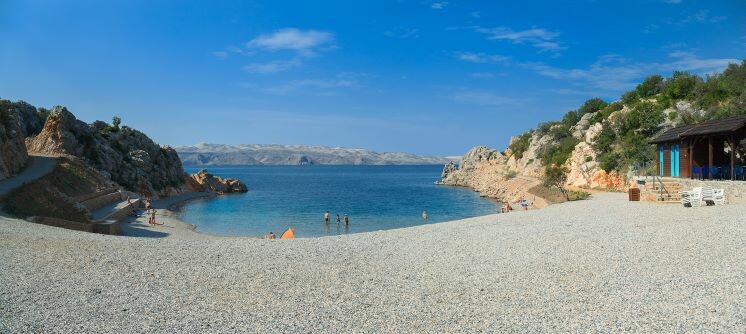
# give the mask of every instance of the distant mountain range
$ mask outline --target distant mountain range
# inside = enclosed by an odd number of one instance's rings
[[[423,165],[448,163],[451,159],[444,157],[421,156],[405,153],[378,152],[362,149],[318,146],[258,144],[227,145],[199,143],[193,146],[180,146],[175,148],[184,165],[189,166],[234,165]]]

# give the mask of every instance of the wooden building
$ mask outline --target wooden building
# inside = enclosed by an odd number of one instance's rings
[[[661,134],[649,143],[657,145],[657,168],[659,176],[707,179],[723,179],[740,180],[744,179],[744,172],[743,159],[738,152],[739,143],[746,137],[746,114],[733,117],[673,128]]]

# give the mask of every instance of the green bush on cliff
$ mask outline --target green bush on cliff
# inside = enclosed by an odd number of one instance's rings
[[[532,136],[532,132],[528,131],[520,135],[517,140],[510,144],[509,148],[513,154],[517,159],[522,159],[523,155],[530,145]]]

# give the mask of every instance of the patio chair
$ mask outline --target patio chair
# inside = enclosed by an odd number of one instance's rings
[[[698,179],[701,179],[702,177],[702,168],[698,166],[693,166],[692,169],[692,176]]]
[[[702,197],[702,187],[696,187],[689,191],[689,200],[690,206],[695,207],[699,207],[703,204]]]
[[[691,207],[692,205],[691,201],[692,199],[692,192],[690,191],[681,191],[679,193],[681,200],[682,205],[685,207]]]
[[[721,181],[722,180],[727,180],[731,179],[731,170],[729,165],[724,165],[718,167],[720,174]]]
[[[724,205],[725,203],[725,198],[724,189],[713,189],[713,196],[714,204],[717,205]]]
[[[703,187],[701,191],[701,199],[704,204],[709,206],[710,205],[715,205],[715,199],[713,189],[708,187]]]

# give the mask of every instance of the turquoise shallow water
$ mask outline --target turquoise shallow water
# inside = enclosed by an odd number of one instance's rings
[[[399,228],[424,224],[420,217],[423,210],[429,212],[427,224],[496,213],[498,207],[495,201],[480,197],[475,192],[465,188],[433,185],[440,178],[441,166],[242,166],[238,167],[209,167],[210,172],[218,176],[239,178],[249,186],[249,193],[221,196],[216,198],[191,201],[176,208],[177,212],[184,221],[197,225],[197,231],[220,235],[241,236],[261,236],[271,231],[278,235],[288,227],[295,227],[297,237],[311,237]],[[351,218],[349,227],[336,224],[335,219],[337,212],[342,216],[346,213]],[[324,224],[323,215],[327,209],[332,217],[330,224]],[[200,168],[186,167],[187,172],[194,173]]]

